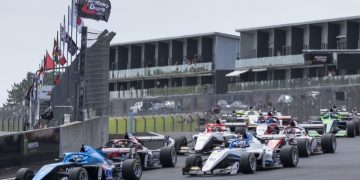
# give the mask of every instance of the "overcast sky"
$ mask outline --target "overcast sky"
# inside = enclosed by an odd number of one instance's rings
[[[271,25],[342,17],[360,15],[360,0],[355,0],[112,0],[112,12],[108,23],[85,20],[85,24],[91,29],[102,30],[106,28],[117,33],[112,43],[149,39],[172,36],[218,31],[237,35],[234,30],[238,28],[242,28]],[[59,23],[63,21],[63,15],[67,13],[67,7],[72,0],[8,0],[1,2],[0,19],[1,26],[0,31],[0,81],[0,107],[5,102],[8,95],[7,90],[11,89],[11,85],[15,82],[20,82],[25,76],[28,71],[36,71],[46,50],[51,52],[53,40],[59,27]]]

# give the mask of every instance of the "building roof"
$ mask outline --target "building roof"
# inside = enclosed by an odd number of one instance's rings
[[[330,22],[334,22],[348,20],[355,20],[360,21],[360,16],[351,16],[347,17],[344,17],[328,19],[318,20],[302,22],[292,23],[283,24],[277,25],[263,26],[246,28],[236,29],[236,32],[240,32],[251,31],[267,29],[285,27],[294,26],[298,26],[312,24],[317,24]]]
[[[166,41],[180,39],[191,38],[205,36],[210,36],[217,35],[226,37],[235,39],[239,39],[240,37],[240,36],[229,34],[217,32],[209,32],[207,33],[203,33],[186,35],[169,37],[160,38],[144,40],[134,41],[118,43],[114,43],[110,45],[112,46],[116,46],[127,45],[135,44],[150,43],[161,41]]]

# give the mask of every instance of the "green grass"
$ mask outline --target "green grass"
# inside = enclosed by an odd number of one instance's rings
[[[164,116],[138,116],[134,117],[133,132],[184,132],[195,131],[198,127],[197,119],[193,117],[193,122],[191,123],[184,122],[180,116],[180,115],[168,115]],[[130,129],[130,123],[128,117],[121,117],[117,118],[109,118],[109,133],[114,134],[118,133],[119,134],[124,133]],[[186,122],[186,116],[182,115],[183,118],[184,118]]]

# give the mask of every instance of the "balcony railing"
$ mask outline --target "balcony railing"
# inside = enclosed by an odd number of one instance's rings
[[[192,94],[202,94],[213,93],[213,86],[209,84],[205,85],[192,86],[174,87],[157,88],[145,89],[135,89],[129,90],[115,91],[111,91],[110,94],[110,99],[124,99],[141,98],[165,96],[187,95]]]
[[[296,55],[280,56],[266,57],[258,58],[244,59],[236,60],[236,69],[253,68],[261,67],[278,66],[298,65],[300,65],[304,64],[304,59],[302,54],[300,55]]]
[[[120,70],[110,71],[110,80],[121,79],[130,78],[145,77],[156,76],[169,75],[184,74],[188,74],[213,71],[212,70],[212,63],[210,62],[208,63],[199,63],[188,65],[180,65],[166,66],[160,67],[140,68],[134,69]]]
[[[246,91],[248,91],[256,89],[281,89],[296,88],[313,87],[332,86],[349,85],[360,84],[360,75],[347,75],[345,76],[339,76],[323,77],[299,79],[282,80],[264,81],[251,82],[233,83],[228,85],[229,89],[229,92]]]

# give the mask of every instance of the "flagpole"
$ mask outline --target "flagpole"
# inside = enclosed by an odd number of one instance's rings
[[[72,39],[73,36],[73,31],[74,17],[74,0],[71,0],[71,28],[70,28],[71,30],[70,35]],[[73,59],[72,55],[71,54],[71,63]]]
[[[76,33],[76,46],[78,44],[78,26],[77,23],[76,23],[76,26],[75,26],[75,33]],[[78,19],[78,15],[76,15],[76,22],[77,22],[77,19]],[[77,2],[77,6],[79,2],[78,2],[78,0],[75,1]],[[76,11],[79,11],[76,9]],[[77,8],[77,7],[76,7]]]
[[[65,57],[65,45],[66,37],[66,33],[65,30],[66,32],[65,27],[66,29],[65,24],[66,26],[65,18],[66,18],[64,14],[63,23],[64,27],[63,28],[63,33],[65,34],[63,34],[65,37],[63,40],[64,40],[63,43],[63,49],[64,47],[62,54],[63,52],[63,57]],[[67,67],[68,66],[68,62],[66,62]]]
[[[70,6],[68,6],[68,21],[67,32],[69,33],[70,24],[69,26],[70,23],[69,21],[70,19]],[[68,47],[67,50],[67,61],[69,58],[68,59],[69,54],[68,49],[69,49],[69,45],[66,47]]]

